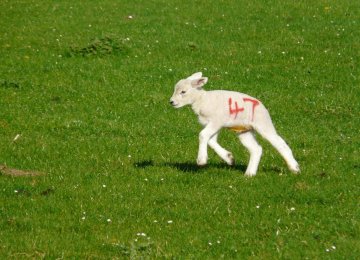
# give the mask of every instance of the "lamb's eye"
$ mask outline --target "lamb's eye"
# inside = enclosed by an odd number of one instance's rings
[[[180,94],[185,94],[187,92],[185,91],[181,91]]]

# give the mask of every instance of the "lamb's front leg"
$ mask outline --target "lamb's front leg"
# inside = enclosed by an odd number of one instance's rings
[[[199,137],[199,148],[197,160],[197,164],[200,166],[206,165],[208,157],[207,148],[208,143],[211,138],[219,131],[221,127],[218,127],[214,125],[211,123],[210,123],[200,132]]]
[[[229,165],[234,165],[235,162],[232,153],[223,148],[217,141],[218,133],[216,133],[209,141],[208,143],[209,145],[219,156],[221,158]]]

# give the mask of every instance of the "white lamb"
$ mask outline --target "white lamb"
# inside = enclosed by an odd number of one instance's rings
[[[269,114],[264,105],[258,100],[252,97],[242,93],[222,90],[206,91],[201,88],[208,82],[208,77],[202,77],[202,73],[198,72],[185,79],[180,80],[175,86],[175,90],[170,100],[170,104],[175,108],[179,108],[187,105],[191,105],[193,110],[198,116],[199,122],[206,127],[199,133],[199,148],[197,160],[197,164],[201,166],[206,164],[208,159],[207,144],[229,165],[234,165],[234,159],[232,153],[220,146],[217,141],[218,134],[222,127],[228,128],[236,132],[241,142],[248,150],[250,154],[250,158],[248,166],[245,173],[246,176],[252,176],[256,175],[259,163],[262,153],[262,148],[255,139],[254,130],[258,133],[272,144],[285,160],[290,170],[295,173],[300,173],[299,166],[293,155],[291,150],[284,140],[277,134]]]

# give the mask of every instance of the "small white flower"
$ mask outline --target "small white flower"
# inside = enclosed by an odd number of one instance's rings
[[[18,193],[18,190],[14,190],[14,193]]]
[[[222,243],[218,240],[217,239],[217,244],[218,244]]]
[[[133,17],[134,16],[130,15],[129,14],[128,19],[133,19]]]
[[[156,220],[152,221],[155,223],[158,223],[158,221]]]
[[[169,224],[172,224],[173,222],[174,221],[170,220],[166,222]]]
[[[336,246],[333,245],[332,248],[334,251],[336,248]]]
[[[290,208],[291,211],[295,211],[295,208],[293,207]]]
[[[82,220],[85,220],[85,216],[84,217],[83,215]]]
[[[207,243],[211,246],[212,246],[212,243],[210,242]]]
[[[101,186],[104,188],[106,188],[106,185],[104,184]]]
[[[261,207],[258,205],[255,207],[258,209]]]
[[[111,221],[111,219],[107,219],[107,222],[110,223]]]
[[[20,138],[20,134],[17,134],[14,138],[13,140],[14,142]]]

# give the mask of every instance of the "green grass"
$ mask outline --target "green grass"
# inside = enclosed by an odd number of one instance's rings
[[[357,1],[196,1],[18,1],[2,0],[0,7],[0,163],[17,169],[43,171],[45,176],[12,178],[4,175],[0,177],[0,258],[110,258],[249,259],[323,259],[356,259],[360,254],[360,182],[359,171],[360,123],[359,119],[360,5]],[[238,143],[233,133],[224,131],[219,142],[236,155],[237,167],[229,168],[211,151],[208,167],[199,169],[195,164],[199,127],[196,117],[188,107],[177,111],[167,104],[176,81],[197,71],[201,71],[210,78],[206,89],[232,89],[258,97],[268,107],[278,131],[290,145],[302,169],[301,176],[291,175],[275,150],[263,140],[264,153],[257,177],[249,179],[243,176],[249,155]]]

